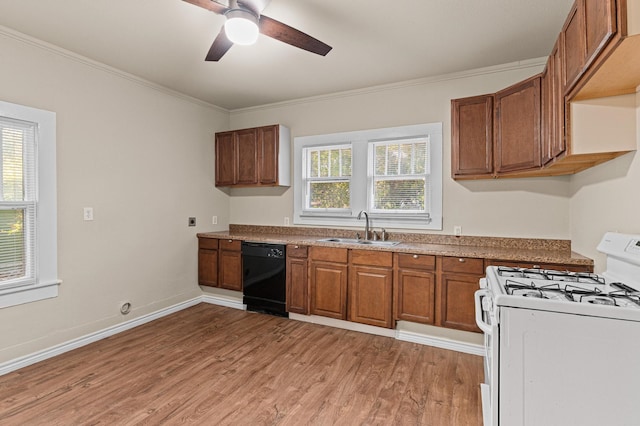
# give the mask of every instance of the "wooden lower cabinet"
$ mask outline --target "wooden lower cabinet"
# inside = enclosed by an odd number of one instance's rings
[[[308,250],[307,246],[293,245],[287,245],[286,252],[286,308],[287,312],[303,314],[309,314],[309,293],[308,289],[309,285],[308,278]]]
[[[481,332],[475,321],[475,303],[474,294],[479,288],[479,281],[484,275],[484,260],[480,258],[463,258],[442,256],[441,260],[438,297],[439,303],[439,313],[436,325],[467,331]]]
[[[434,325],[435,319],[435,256],[429,255],[401,253],[394,253],[394,319]]]
[[[311,247],[309,251],[309,277],[310,299],[310,314],[318,315],[343,320],[347,320],[347,311],[348,249],[321,247]]]
[[[392,304],[393,282],[393,257],[391,252],[384,252],[360,250],[350,250],[349,262],[348,303],[348,320],[359,323],[388,328],[393,328]]]
[[[199,285],[206,286],[217,287],[218,279],[218,239],[201,238],[199,239],[198,260],[198,281]]]
[[[241,242],[240,240],[220,240],[219,245],[218,278],[218,287],[231,290],[242,291],[242,265]]]

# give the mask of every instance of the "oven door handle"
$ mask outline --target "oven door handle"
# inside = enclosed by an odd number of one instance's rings
[[[490,297],[491,295],[489,289],[481,289],[474,292],[475,304],[475,319],[478,326],[485,334],[492,335],[492,326],[483,320],[483,315],[482,299],[485,297]]]

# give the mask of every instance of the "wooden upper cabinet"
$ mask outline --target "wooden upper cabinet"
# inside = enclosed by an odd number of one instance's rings
[[[563,84],[568,92],[573,87],[582,73],[583,67],[586,61],[586,42],[585,23],[584,0],[576,0],[569,14],[562,30],[563,49],[564,55],[563,59],[564,67],[564,73]]]
[[[279,126],[269,126],[258,129],[258,166],[260,179],[259,183],[265,185],[277,184],[278,180],[278,156]]]
[[[235,159],[236,163],[236,173],[237,179],[235,183],[241,185],[254,185],[258,183],[258,131],[255,129],[246,129],[235,132],[236,144],[236,150],[237,154]]]
[[[237,186],[241,187],[262,186],[290,186],[290,130],[280,125],[267,126],[226,132],[216,133],[216,186]]]
[[[616,0],[576,0],[562,30],[564,41],[564,55],[565,75],[564,82],[566,91],[569,92],[606,47],[618,30],[616,10]]]
[[[216,134],[215,141],[216,163],[216,168],[215,172],[216,178],[216,186],[228,186],[236,184],[236,178],[235,174],[236,170],[236,153],[235,132],[223,132]]]
[[[484,176],[493,174],[493,94],[452,100],[452,174],[453,178],[460,177]]]
[[[562,81],[561,43],[558,41],[548,59],[546,67],[541,80],[541,96],[542,108],[541,112],[542,126],[542,137],[541,141],[542,149],[542,165],[546,164],[565,151],[564,116],[564,101]]]
[[[535,76],[495,94],[494,120],[495,144],[495,170],[497,174],[530,169],[539,168],[541,164],[541,109],[540,92],[541,76]]]
[[[607,45],[617,31],[616,6],[616,0],[582,0],[584,4],[586,52],[585,67],[588,67],[597,58],[600,53]]]

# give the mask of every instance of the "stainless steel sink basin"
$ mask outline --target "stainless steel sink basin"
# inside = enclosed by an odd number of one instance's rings
[[[319,242],[327,242],[347,244],[369,245],[376,246],[394,246],[400,243],[399,241],[362,240],[357,239],[341,238],[326,238],[317,240]]]

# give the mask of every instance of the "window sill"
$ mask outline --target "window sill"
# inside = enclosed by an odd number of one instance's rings
[[[370,216],[370,225],[371,229],[377,228],[396,229],[436,230],[442,230],[442,219],[433,217],[429,219],[423,218],[382,218]],[[294,216],[293,224],[307,226],[327,226],[350,227],[357,228],[364,227],[364,220],[358,220],[352,217],[329,217],[309,216],[303,215],[301,216]]]
[[[4,308],[17,305],[33,302],[45,299],[54,298],[58,296],[58,288],[61,283],[60,279],[55,281],[33,285],[17,287],[0,290],[0,308]]]

